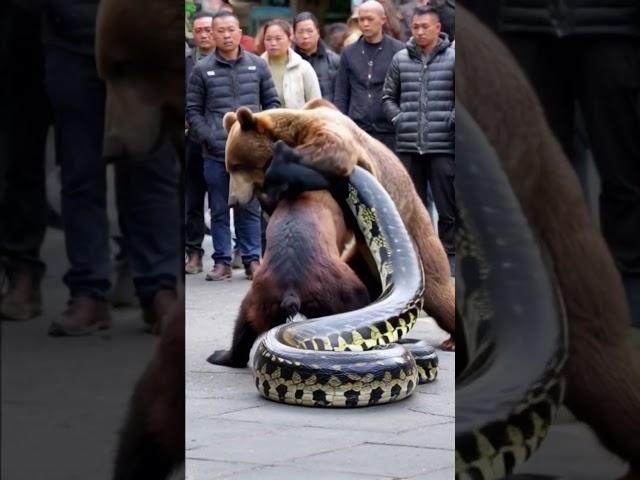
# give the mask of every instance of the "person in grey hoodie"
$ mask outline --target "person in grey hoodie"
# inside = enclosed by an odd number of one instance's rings
[[[439,236],[452,265],[455,254],[455,220],[457,215],[454,190],[455,120],[455,50],[451,48],[448,36],[442,31],[436,8],[427,6],[415,8],[411,21],[412,37],[407,43],[407,47],[395,54],[390,64],[383,88],[382,105],[387,118],[393,123],[396,133],[396,152],[407,168],[426,207],[428,185],[430,183],[439,217],[438,222]]]

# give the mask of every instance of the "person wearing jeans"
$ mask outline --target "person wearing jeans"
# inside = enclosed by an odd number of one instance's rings
[[[227,135],[222,122],[226,112],[235,112],[240,106],[245,106],[256,112],[280,106],[276,89],[267,64],[263,59],[244,50],[240,45],[242,33],[237,15],[222,9],[212,17],[213,34],[216,50],[195,65],[187,86],[186,115],[191,137],[200,144],[203,152],[204,173],[209,192],[211,215],[211,227],[214,250],[214,267],[206,276],[207,280],[217,281],[232,278],[231,257],[230,217],[228,204],[229,176],[225,168],[225,150]],[[234,209],[237,241],[247,277],[251,279],[258,266],[261,247],[260,216],[258,203],[254,201],[250,206]]]
[[[226,170],[224,162],[214,158],[204,160],[204,177],[211,197],[212,205],[211,209],[212,237],[214,252],[212,256],[215,264],[221,264],[230,265],[232,260],[232,252],[230,221],[230,211],[227,205],[229,192],[229,175]],[[234,208],[234,223],[237,245],[244,265],[249,265],[253,262],[259,262],[261,253],[261,238],[260,209],[258,201],[254,199],[250,204],[242,208]]]

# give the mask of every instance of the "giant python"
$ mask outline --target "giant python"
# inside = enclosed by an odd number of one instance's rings
[[[355,407],[386,403],[403,399],[413,392],[418,383],[432,381],[437,375],[437,356],[434,350],[423,341],[408,341],[401,338],[414,326],[422,304],[423,272],[412,243],[393,201],[373,176],[359,166],[349,178],[344,200],[351,211],[367,244],[379,274],[382,292],[375,302],[359,310],[308,320],[299,313],[285,324],[270,330],[258,345],[253,362],[256,387],[266,397],[279,402],[309,406],[336,407]]]

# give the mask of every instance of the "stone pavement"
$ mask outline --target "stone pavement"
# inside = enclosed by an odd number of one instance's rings
[[[67,290],[60,280],[67,266],[62,233],[49,228],[42,255],[49,263],[43,286],[44,316],[25,322],[1,321],[2,381],[1,427],[2,451],[0,478],[4,480],[107,480],[111,478],[118,431],[123,420],[133,386],[150,357],[157,338],[143,332],[140,309],[122,309],[113,311],[113,325],[110,334],[76,338],[50,338],[46,333],[51,319],[66,308]]]
[[[244,270],[234,270],[234,278],[228,282],[206,282],[203,274],[187,276],[186,285],[186,453],[187,480],[231,479],[290,480],[296,479],[315,480],[416,479],[449,480],[454,478],[455,354],[439,351],[440,365],[439,377],[434,383],[420,386],[410,398],[396,404],[357,409],[318,409],[277,404],[261,397],[255,387],[250,369],[233,369],[207,364],[206,357],[215,350],[229,347],[235,317],[250,282],[244,278]],[[422,318],[408,336],[424,338],[437,345],[447,337],[430,319]],[[211,269],[211,259],[205,260],[205,269]],[[207,249],[211,248],[210,237],[206,237]]]

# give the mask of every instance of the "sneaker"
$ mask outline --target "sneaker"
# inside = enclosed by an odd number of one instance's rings
[[[185,274],[197,274],[203,272],[203,266],[202,257],[196,253],[192,253],[188,255],[188,259],[185,265]]]
[[[101,302],[88,297],[81,296],[72,298],[67,309],[60,317],[51,323],[48,334],[55,337],[66,336],[78,336],[89,335],[98,330],[102,330],[110,328],[111,318],[108,304],[105,302]]]
[[[41,296],[40,283],[34,274],[27,270],[19,270],[7,276],[7,288],[0,300],[0,317],[9,320],[29,320],[39,316],[42,311],[42,301]]]
[[[245,274],[247,279],[252,280],[254,276],[260,265],[258,261],[254,260],[249,263],[249,264],[245,265]]]
[[[231,279],[232,275],[232,269],[230,265],[220,264],[216,264],[210,272],[206,276],[206,281],[219,281],[227,279]]]

